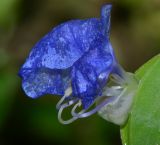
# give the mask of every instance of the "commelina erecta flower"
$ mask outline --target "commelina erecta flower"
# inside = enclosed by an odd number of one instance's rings
[[[137,82],[133,74],[124,71],[117,61],[109,38],[110,32],[110,15],[112,6],[110,4],[102,6],[100,18],[92,18],[81,20],[71,20],[61,24],[54,28],[39,41],[34,46],[25,62],[19,71],[19,75],[22,79],[22,87],[28,97],[37,98],[46,94],[60,95],[61,98],[56,107],[58,110],[58,118],[61,123],[66,124],[73,122],[77,119],[86,117],[98,112],[103,118],[116,124],[122,125],[126,120],[132,104],[133,97],[137,87]],[[63,120],[62,113],[64,109],[73,105],[71,112],[72,118],[68,120]]]

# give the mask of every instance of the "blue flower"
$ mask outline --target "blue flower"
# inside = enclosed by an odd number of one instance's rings
[[[101,14],[101,18],[93,18],[82,20],[72,20],[65,23],[61,24],[53,29],[47,34],[34,46],[29,55],[26,61],[20,69],[19,74],[22,79],[22,85],[23,89],[28,96],[34,98],[47,94],[59,95],[64,96],[57,105],[57,109],[59,109],[59,118],[61,118],[61,114],[64,108],[65,108],[76,103],[72,111],[73,118],[68,122],[71,122],[79,117],[80,117],[80,114],[85,114],[84,116],[88,116],[88,114],[84,113],[96,100],[100,98],[103,94],[104,89],[110,75],[112,73],[120,74],[120,70],[117,63],[110,41],[109,37],[110,27],[110,19],[111,5],[106,5],[102,7]],[[83,110],[79,113],[75,113],[76,108],[81,105],[82,103]],[[95,108],[89,115],[93,113],[97,111]]]

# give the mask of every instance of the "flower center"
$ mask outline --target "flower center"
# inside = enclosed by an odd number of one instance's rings
[[[80,99],[72,97],[72,100],[71,97],[72,93],[72,89],[70,86],[65,92],[65,94],[57,104],[56,108],[59,110],[58,114],[58,118],[61,123],[66,124],[72,123],[74,121],[79,118],[84,118],[89,116],[97,112],[103,118],[107,120],[116,124],[120,125],[124,124],[127,119],[129,112],[130,112],[133,100],[133,97],[137,89],[138,83],[133,74],[125,72],[126,71],[121,70],[121,74],[119,75],[114,73],[110,75],[110,78],[108,82],[104,88],[103,91],[102,95],[97,97],[94,101],[95,102],[91,104],[89,108],[80,110],[79,113],[77,110],[81,108],[82,108],[82,103]],[[63,110],[68,107],[72,106],[74,107],[71,109],[71,113],[72,117],[71,119],[65,121],[62,116]],[[96,103],[96,107],[93,108],[92,105],[93,107]]]

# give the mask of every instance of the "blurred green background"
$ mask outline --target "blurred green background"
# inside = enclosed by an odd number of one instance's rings
[[[96,114],[88,118],[81,119],[69,125],[63,125],[58,122],[55,106],[59,99],[58,97],[49,95],[35,100],[28,98],[21,89],[21,81],[17,74],[20,67],[23,63],[33,45],[46,33],[55,26],[67,20],[78,18],[80,19],[99,16],[100,8],[104,3],[113,3],[112,19],[111,40],[117,56],[120,62],[125,69],[133,72],[140,66],[152,57],[160,52],[160,0],[94,0],[0,0],[0,145],[45,145],[110,145],[121,145],[119,127],[103,120]]]

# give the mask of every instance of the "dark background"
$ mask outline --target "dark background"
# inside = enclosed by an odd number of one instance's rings
[[[23,63],[33,45],[46,33],[55,26],[65,21],[72,19],[80,19],[99,16],[101,6],[108,2],[113,4],[112,19],[111,40],[117,56],[123,67],[128,71],[134,72],[137,69],[148,60],[160,52],[160,0],[114,0],[110,1],[104,0],[0,0],[0,145],[52,145],[121,145],[120,141],[119,126],[114,125],[102,119],[96,114],[88,118],[81,119],[69,125],[63,125],[58,122],[55,106],[59,99],[58,97],[49,95],[35,100],[28,98],[21,89],[21,81],[17,74],[20,67]]]

